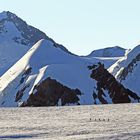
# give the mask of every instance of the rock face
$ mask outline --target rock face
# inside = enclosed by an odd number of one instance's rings
[[[47,78],[38,85],[35,86],[33,92],[29,97],[27,101],[22,104],[21,106],[51,106],[55,106],[59,104],[61,101],[61,104],[62,106],[67,104],[79,104],[79,97],[77,97],[81,95],[81,93],[79,89],[71,89],[65,86],[53,79],[49,78]]]
[[[131,99],[138,100],[139,102],[140,97],[135,93],[131,91],[128,89],[127,89],[114,78],[109,72],[105,69],[103,64],[99,63],[99,65],[88,66],[90,67],[88,68],[92,70],[91,78],[95,79],[97,82],[97,92],[98,90],[97,95],[94,91],[93,96],[94,99],[98,98],[102,104],[106,104],[109,103],[105,100],[104,95],[105,97],[105,90],[109,91],[107,92],[112,100],[113,103],[130,103],[131,101]]]

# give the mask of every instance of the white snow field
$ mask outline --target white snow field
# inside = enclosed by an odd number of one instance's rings
[[[131,139],[140,140],[140,104],[121,104],[117,105],[113,105],[81,106],[54,107],[30,108],[0,108],[0,140],[14,140],[18,139],[23,140],[31,140],[29,139],[40,140],[44,139],[51,140],[94,140],[92,139],[99,140],[127,140]]]

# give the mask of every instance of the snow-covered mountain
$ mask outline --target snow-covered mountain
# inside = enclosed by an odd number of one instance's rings
[[[88,57],[120,57],[124,56],[127,50],[118,46],[114,46],[116,47],[109,47],[101,49],[95,50],[88,55]]]
[[[41,39],[44,39],[49,40],[54,43],[55,46],[58,47],[67,52],[70,53],[65,47],[56,43],[44,33],[38,29],[35,28],[29,25],[24,21],[20,18],[14,14],[8,11],[3,11],[5,12],[0,13],[0,64],[1,62],[0,69],[0,76],[5,72],[31,48],[32,46],[33,45]]]
[[[108,70],[112,69],[112,73],[116,76],[115,72],[116,68],[116,61],[119,62],[123,60],[130,55],[132,51],[127,55],[126,50],[122,48],[118,47],[107,48],[99,50],[93,51],[90,55],[86,56],[79,56],[75,55],[70,52],[63,46],[56,43],[43,32],[29,25],[24,21],[11,12],[2,12],[0,15],[0,60],[1,64],[0,69],[0,106],[44,106],[63,105],[74,104],[78,105],[85,104],[99,104],[118,103],[122,103],[139,102],[140,96],[137,91],[138,90],[131,91],[127,85],[126,88],[121,84],[108,72],[106,68],[110,67],[114,62],[115,64]],[[138,60],[140,56],[137,56],[133,63]]]
[[[26,106],[47,106],[56,105],[79,104],[99,104],[114,103],[135,102],[139,102],[139,96],[124,87],[119,83],[115,79],[104,67],[103,64],[99,63],[95,60],[94,65],[88,60],[84,58],[67,53],[60,48],[56,48],[52,42],[48,40],[40,40],[13,66],[0,78],[0,106],[19,106],[17,105]]]
[[[88,55],[86,56],[82,56],[91,61],[92,61],[92,58],[94,62],[95,60],[95,59],[100,62],[104,64],[105,68],[109,68],[111,66],[122,57],[126,55],[129,50],[127,50],[118,46],[114,46],[116,47],[110,47],[101,49],[95,50]]]
[[[140,45],[138,45],[125,56],[119,60],[108,69],[110,73],[112,73],[118,81],[122,83],[125,86],[135,92],[140,93],[140,85],[139,87],[140,79],[140,74],[139,76],[140,68]]]

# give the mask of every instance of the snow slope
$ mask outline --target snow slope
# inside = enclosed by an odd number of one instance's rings
[[[56,43],[44,33],[41,31],[29,25],[24,21],[20,18],[14,14],[8,11],[3,11],[5,12],[0,13],[0,64],[1,62],[0,69],[0,76],[5,72],[16,62],[32,47],[35,43],[41,39],[45,39],[49,40],[54,43],[55,46],[58,47],[67,52],[70,53],[65,47]]]
[[[140,71],[140,45],[138,45],[125,56],[119,60],[108,69],[110,73],[111,73],[115,76],[118,81],[119,81],[124,85],[130,89],[135,92],[140,93],[140,85],[139,87],[140,79],[139,73]]]

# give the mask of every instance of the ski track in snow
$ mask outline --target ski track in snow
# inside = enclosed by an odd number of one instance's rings
[[[90,140],[94,139],[99,140],[126,140],[133,139],[137,140],[140,139],[140,104],[122,104],[118,105],[114,105],[82,106],[57,107],[27,108],[0,108],[0,140],[14,140],[12,139],[28,140],[32,139],[39,140],[43,139],[52,140]]]

